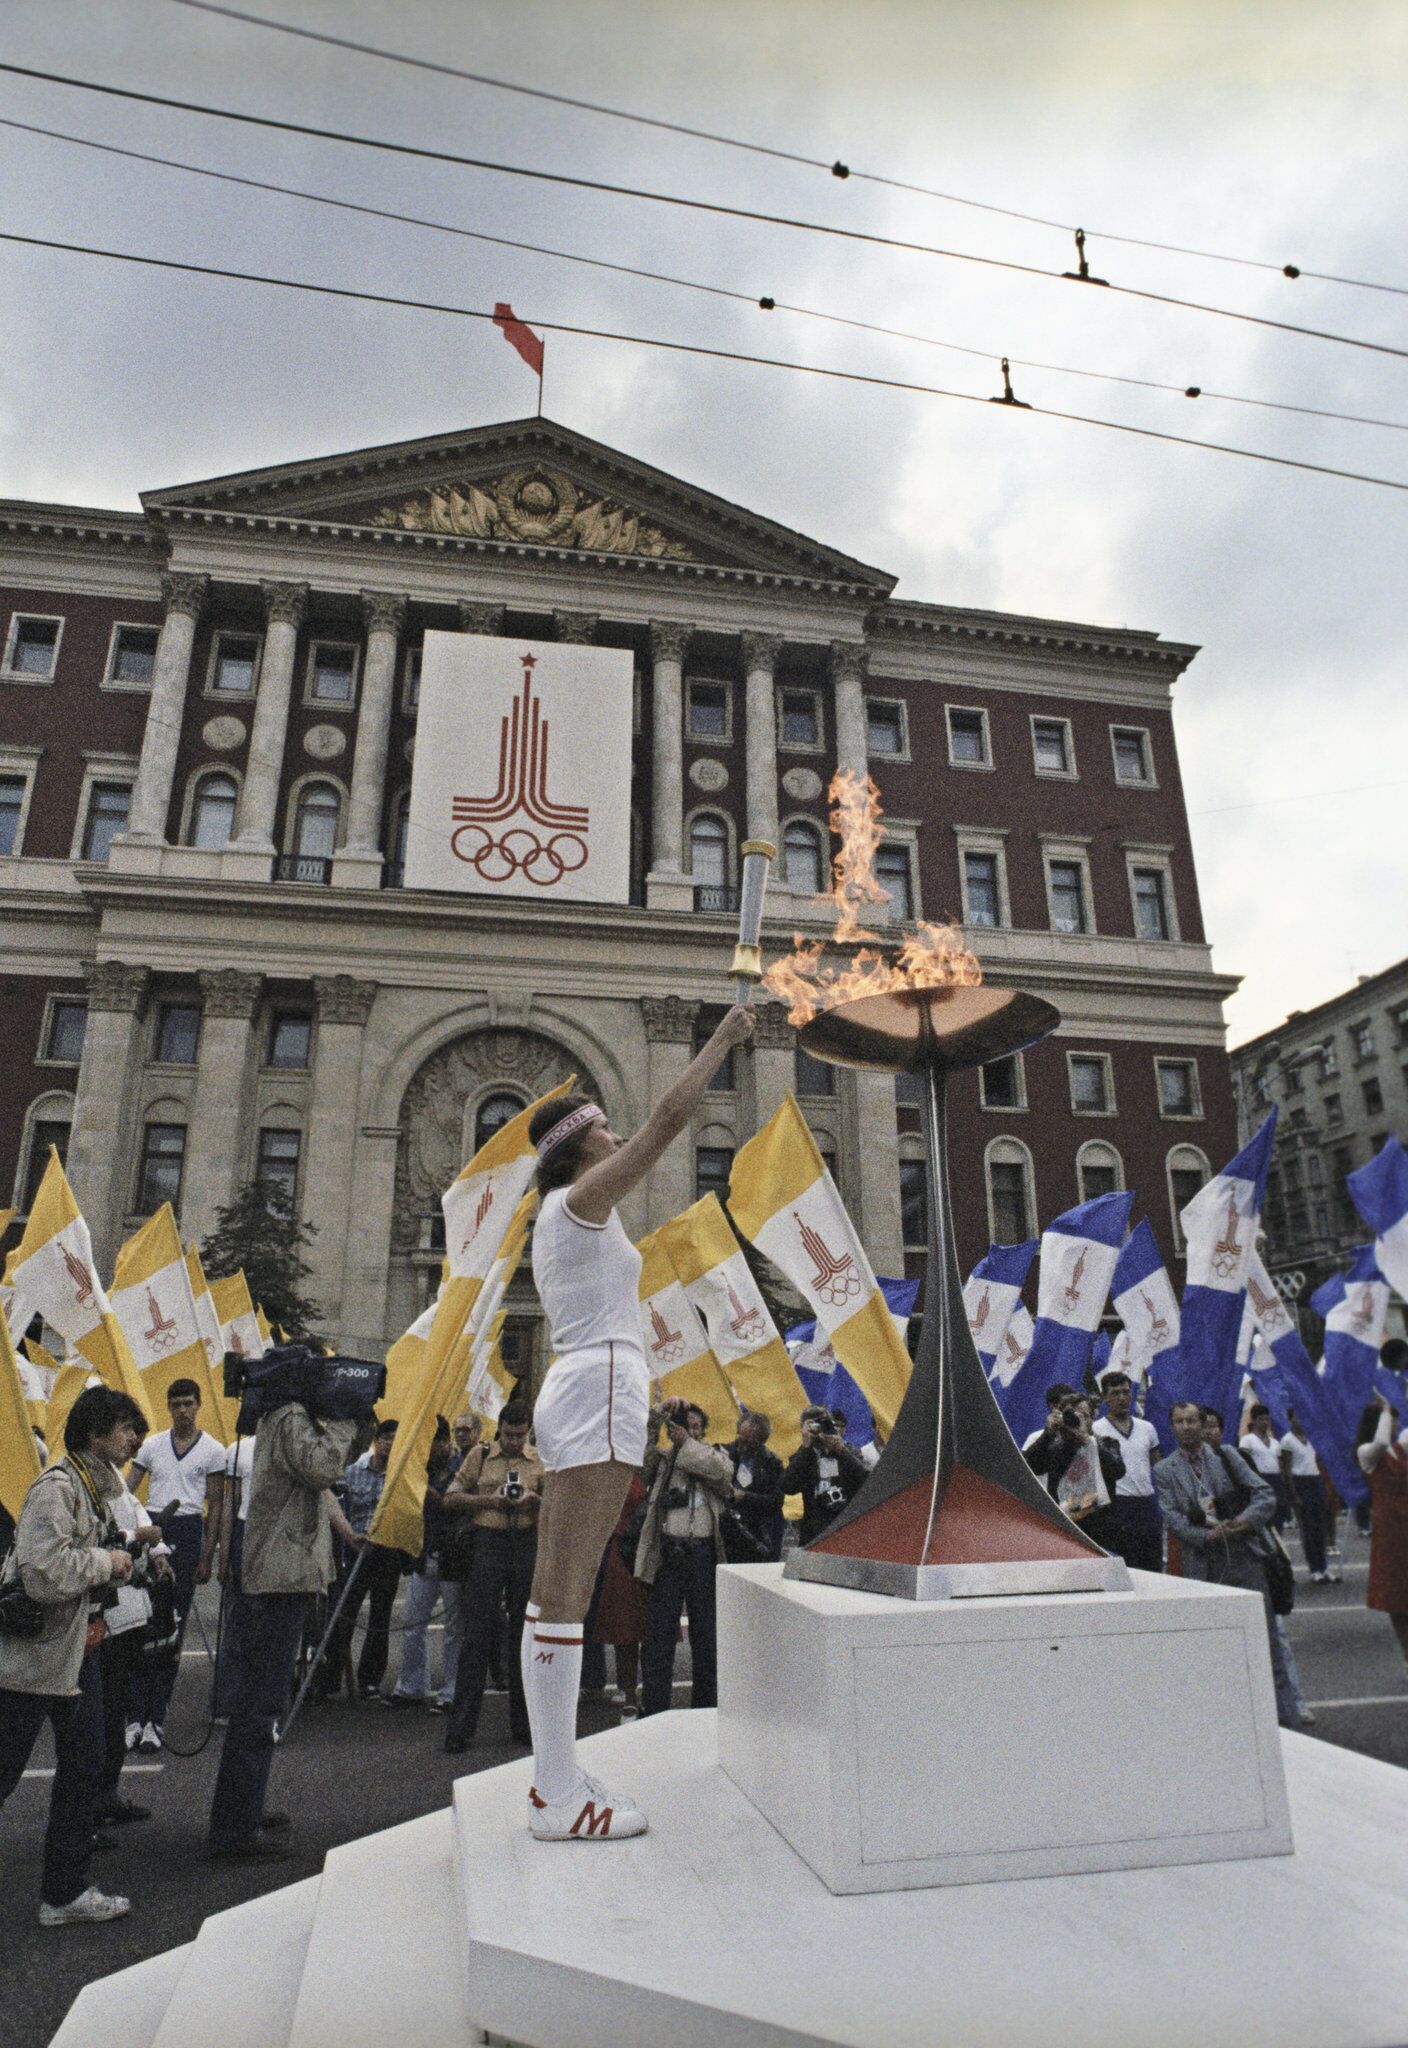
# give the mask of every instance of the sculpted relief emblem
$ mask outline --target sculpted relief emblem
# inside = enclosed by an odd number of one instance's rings
[[[434,486],[397,505],[382,506],[368,523],[411,531],[437,532],[480,540],[495,539],[592,551],[677,560],[694,559],[689,549],[629,509],[608,499],[587,497],[563,474],[537,465],[512,471],[495,484],[481,485],[468,481]]]
[[[326,762],[339,757],[345,751],[347,743],[346,736],[340,729],[329,724],[320,724],[312,727],[304,735],[303,744],[304,750],[315,759]]]

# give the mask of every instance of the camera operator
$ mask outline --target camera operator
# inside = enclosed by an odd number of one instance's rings
[[[179,1616],[171,1554],[159,1525],[153,1522],[120,1473],[119,1490],[111,1502],[113,1518],[135,1562],[131,1580],[117,1589],[113,1605],[105,1612],[106,1634],[99,1651],[103,1693],[105,1758],[94,1814],[97,1825],[128,1825],[150,1818],[150,1810],[121,1796],[118,1784],[131,1747],[129,1713],[133,1691],[156,1661],[173,1664],[179,1651]],[[148,1429],[144,1416],[134,1426],[138,1456]],[[141,1468],[134,1464],[128,1470],[135,1475]]]
[[[671,1707],[675,1649],[682,1610],[688,1614],[692,1681],[691,1706],[711,1707],[717,1704],[715,1568],[725,1558],[720,1525],[722,1511],[733,1491],[733,1471],[727,1452],[704,1441],[708,1420],[702,1408],[676,1397],[651,1410],[652,1441],[641,1473],[648,1490],[633,1574],[649,1588],[642,1660],[642,1717]],[[658,1430],[664,1423],[669,1449],[658,1446]]]
[[[440,1514],[448,1520],[470,1517],[475,1533],[468,1578],[457,1587],[463,1619],[462,1641],[444,1747],[449,1754],[463,1753],[476,1732],[501,1605],[507,1606],[507,1643],[520,1642],[537,1558],[537,1524],[546,1471],[528,1440],[532,1414],[524,1402],[512,1398],[500,1412],[494,1444],[471,1449],[440,1499]],[[508,1659],[510,1733],[514,1741],[529,1745],[531,1738],[520,1658]]]
[[[135,1450],[140,1411],[128,1395],[104,1386],[86,1388],[73,1404],[64,1429],[66,1456],[35,1479],[27,1491],[0,1585],[0,1805],[19,1783],[44,1720],[52,1724],[56,1761],[44,1850],[39,1921],[45,1927],[113,1920],[129,1912],[128,1899],[103,1893],[88,1881],[93,1842],[93,1808],[104,1757],[102,1690],[98,1653],[104,1631],[102,1611],[133,1572],[133,1555],[123,1546],[110,1508],[121,1487],[118,1471]]]
[[[1028,1447],[1025,1454],[1030,1468],[1045,1478],[1047,1491],[1072,1521],[1106,1550],[1117,1550],[1119,1531],[1112,1502],[1125,1468],[1121,1446],[1111,1438],[1094,1434],[1092,1404],[1086,1396],[1074,1394],[1054,1410],[1041,1434]]]
[[[258,1862],[288,1855],[284,1816],[263,1813],[278,1717],[285,1705],[302,1636],[308,1597],[324,1593],[334,1576],[329,1507],[324,1495],[341,1477],[357,1431],[355,1420],[316,1421],[305,1402],[274,1382],[258,1419],[241,1565],[237,1625],[229,1631],[232,1647],[230,1715],[213,1796],[208,1837],[209,1854],[223,1861]]]
[[[739,1544],[737,1556],[732,1550],[727,1516],[724,1531],[725,1548],[732,1562],[778,1561],[781,1557],[783,1534],[782,1486],[783,1470],[781,1460],[767,1448],[772,1425],[766,1416],[746,1409],[741,1415],[736,1438],[726,1449],[734,1470],[731,1510],[752,1545]]]
[[[801,1494],[803,1508],[798,1539],[803,1546],[824,1530],[861,1487],[867,1475],[867,1467],[857,1452],[847,1445],[833,1413],[822,1405],[811,1405],[801,1415],[802,1444],[792,1456],[782,1477],[783,1495]]]

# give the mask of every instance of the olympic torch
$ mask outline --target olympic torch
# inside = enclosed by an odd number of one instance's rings
[[[764,840],[754,839],[743,843],[738,938],[731,970],[735,983],[737,1003],[748,1003],[762,974],[761,929],[770,865],[775,856],[775,845]]]

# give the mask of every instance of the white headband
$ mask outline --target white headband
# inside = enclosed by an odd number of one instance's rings
[[[605,1122],[605,1113],[598,1105],[588,1103],[567,1114],[560,1122],[553,1126],[536,1147],[538,1159],[543,1161],[562,1143],[582,1129],[598,1121]]]

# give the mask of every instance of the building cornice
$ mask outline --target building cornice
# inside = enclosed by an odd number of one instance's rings
[[[1252,1056],[1283,1044],[1294,1044],[1306,1037],[1316,1038],[1323,1034],[1325,1021],[1347,1015],[1352,1017],[1380,1002],[1398,985],[1408,998],[1408,959],[1403,959],[1315,1006],[1286,1018],[1276,1026],[1234,1048],[1229,1056],[1235,1064],[1243,1063]]]
[[[1162,670],[1170,681],[1184,671],[1200,650],[1196,645],[1163,641],[1157,633],[1111,629],[1078,623],[892,599],[873,610],[870,622],[875,663],[882,664],[888,654],[921,648],[929,652],[947,645],[968,649],[985,646],[1047,658],[1053,652],[1082,659]]]

